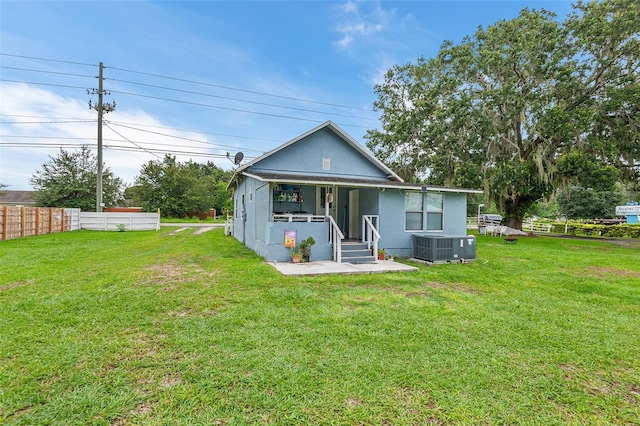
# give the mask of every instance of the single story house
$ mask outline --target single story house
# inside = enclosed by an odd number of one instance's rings
[[[378,249],[383,249],[388,256],[411,257],[414,251],[414,235],[451,236],[466,237],[467,193],[482,193],[478,190],[405,183],[401,178],[335,124],[329,121],[237,168],[229,185],[233,187],[234,210],[232,232],[235,237],[268,261],[291,261],[291,246],[311,236],[315,240],[311,260],[333,260],[339,262],[358,262],[375,261]]]

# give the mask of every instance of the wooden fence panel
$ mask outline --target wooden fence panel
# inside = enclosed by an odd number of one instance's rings
[[[72,218],[72,211],[67,211],[63,208],[47,208],[15,206],[6,206],[0,206],[0,239],[6,240],[35,235],[67,231],[71,230]]]
[[[110,213],[102,213],[82,212],[78,209],[48,208],[13,206],[0,206],[0,240],[6,240],[28,236],[62,232],[81,229],[112,231],[119,230],[160,230],[160,213],[122,213],[118,212]]]

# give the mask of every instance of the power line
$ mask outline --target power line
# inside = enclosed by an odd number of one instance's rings
[[[136,127],[119,124],[116,122],[108,121],[108,123],[118,126],[152,134],[173,138],[193,142],[208,144],[218,146],[225,148],[230,148],[237,149],[238,147],[230,145],[226,145],[208,142],[180,136],[172,135],[154,131],[136,128]],[[254,149],[246,148],[247,151],[251,151],[263,153],[264,151]]]
[[[289,116],[284,115],[253,111],[208,104],[186,101],[141,94],[114,90],[110,90],[109,92],[132,96],[178,103],[204,107],[251,114],[271,117],[302,121],[319,123],[323,123],[327,120],[321,120]],[[85,87],[65,85],[14,80],[4,79],[0,79],[0,81],[39,85],[79,89],[86,90]],[[338,125],[346,127],[351,127],[368,129],[368,127],[354,124],[342,123],[337,123]]]
[[[86,87],[82,86],[74,86],[57,84],[49,83],[45,83],[26,81],[20,80],[4,79],[0,78],[0,81],[27,84],[58,87],[67,88],[86,90]]]
[[[60,72],[43,70],[39,70],[24,68],[12,67],[0,65],[0,68],[7,69],[23,71],[42,73],[60,75],[71,76],[91,78],[95,78],[95,76],[93,75],[78,74],[72,73]]]
[[[0,121],[0,124],[56,124],[77,123],[93,123],[98,120],[92,119],[87,119],[85,120],[71,120],[49,121]]]
[[[349,118],[375,121],[375,118],[363,117],[331,112],[312,110],[275,104],[263,102],[253,101],[230,97],[222,96],[187,90],[179,89],[156,85],[112,78],[105,78],[108,80],[120,82],[142,86],[178,92],[227,100],[264,106],[293,110],[298,111],[337,116]]]
[[[226,137],[244,139],[260,141],[280,143],[283,141],[275,139],[260,138],[245,136],[233,135],[218,133],[202,131],[198,130],[177,128],[162,126],[151,125],[135,123],[114,121],[108,121],[112,124],[116,124],[133,125],[141,127],[157,128],[161,129],[179,131],[187,132],[198,133],[205,135],[209,135]],[[140,128],[135,130],[141,130]]]
[[[35,139],[55,141],[65,141],[72,140],[93,142],[96,138],[82,137],[67,137],[45,136],[15,135],[0,135],[1,138],[18,139]],[[148,145],[157,146],[176,147],[176,145],[167,143],[143,141],[133,141],[117,132],[113,128],[109,127],[114,132],[127,141],[143,149],[149,149],[138,145]],[[9,142],[4,145],[13,144],[16,146],[28,146],[31,142],[22,143],[14,142]],[[122,139],[103,138],[104,141],[117,142],[121,142]],[[213,147],[222,151],[224,149]],[[48,145],[57,146],[53,143]],[[262,153],[263,151],[252,150]],[[35,144],[41,144],[37,142],[32,142]],[[71,144],[75,146],[79,144]],[[239,147],[231,147],[235,149]],[[249,148],[247,151],[251,151]]]
[[[323,123],[327,120],[321,120],[306,118],[287,116],[283,115],[252,111],[240,109],[200,103],[153,96],[114,90],[110,90],[111,93],[117,93],[125,95],[147,98],[190,105],[219,109],[236,112],[239,112],[258,115],[279,118],[319,123]],[[342,126],[349,127],[368,128],[367,126],[363,126],[343,123],[336,123]]]
[[[131,143],[137,147],[157,157],[158,158],[162,158],[156,154],[152,153],[153,152],[148,151],[135,142],[132,141],[127,138],[114,129],[107,123],[105,123],[105,126],[111,130],[122,138]]]
[[[107,68],[127,72],[150,76],[172,80],[207,86],[242,92],[247,93],[284,99],[296,101],[316,104],[336,107],[374,112],[373,110],[366,108],[348,106],[305,99],[273,94],[268,93],[236,88],[227,86],[191,80],[179,78],[144,72],[114,67],[105,67]]]
[[[263,150],[259,150],[229,145],[220,144],[188,138],[156,132],[152,132],[127,126],[120,126],[144,132],[156,134],[162,136],[179,139],[202,144],[208,145],[215,149],[225,150],[229,148],[238,149],[245,151],[252,151],[260,153],[264,152]],[[0,134],[0,137],[4,138],[23,139],[34,139],[57,140],[74,140],[95,141],[95,138],[87,137],[48,136],[34,135],[8,135]],[[105,125],[116,134],[122,138],[133,144],[148,144],[168,146],[177,146],[174,144],[166,144],[155,141],[151,142],[147,141],[134,141],[124,136],[108,124],[118,125],[116,123],[105,121]],[[117,142],[121,139],[111,139],[105,138],[102,140]]]
[[[279,143],[283,141],[276,139],[261,138],[246,136],[234,135],[211,132],[207,132],[199,130],[178,128],[137,123],[114,121],[109,120],[110,124],[120,124],[161,129],[179,131],[184,132],[197,133],[205,135],[219,136],[223,137],[243,139]],[[0,113],[0,116],[23,118],[32,118],[56,120],[82,120],[78,118],[47,116],[24,115]],[[7,123],[20,123],[18,122],[4,122]],[[140,128],[135,130],[141,130]]]
[[[105,149],[121,151],[125,151],[144,152],[150,154],[151,152],[178,155],[184,155],[198,157],[226,158],[226,154],[220,154],[192,151],[161,149],[148,149],[119,145],[105,144]],[[4,147],[21,148],[41,148],[48,149],[65,147],[66,148],[78,148],[82,145],[74,144],[63,144],[30,143],[24,144],[10,143],[0,142],[0,146]],[[245,159],[252,159],[257,157],[250,156],[246,156]],[[87,146],[91,149],[95,149],[95,147]]]
[[[5,138],[11,138],[34,139],[39,139],[62,140],[83,140],[94,141],[96,138],[82,137],[70,137],[44,136],[22,135],[0,135],[0,137]]]
[[[358,107],[318,101],[307,99],[281,95],[245,89],[199,81],[180,78],[122,68],[109,66],[105,68],[131,73],[178,81],[205,86],[213,87],[246,93],[283,99],[314,104],[350,109],[359,110],[370,112],[376,112],[369,108]],[[0,53],[0,55],[5,56],[43,61],[62,63],[85,66],[97,67],[99,65],[86,63],[61,60],[4,53]]]
[[[20,55],[5,53],[0,53],[0,55],[20,58],[37,60],[53,62],[70,64],[96,67],[97,65],[96,64],[92,64],[76,62],[60,60],[45,58],[35,57]]]

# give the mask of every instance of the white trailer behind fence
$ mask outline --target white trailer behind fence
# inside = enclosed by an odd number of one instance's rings
[[[133,230],[160,230],[160,215],[157,213],[142,213],[136,212],[132,213],[124,212],[80,212],[80,218],[81,228],[89,230],[112,231],[124,230],[128,231]]]

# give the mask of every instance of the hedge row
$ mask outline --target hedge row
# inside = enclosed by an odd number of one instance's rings
[[[607,237],[615,237],[640,239],[640,225],[631,225],[627,224],[615,225],[608,225],[590,224],[573,222],[569,222],[567,229],[567,235],[574,235],[596,236]],[[551,233],[565,233],[565,224],[556,224],[558,223],[552,225]]]

